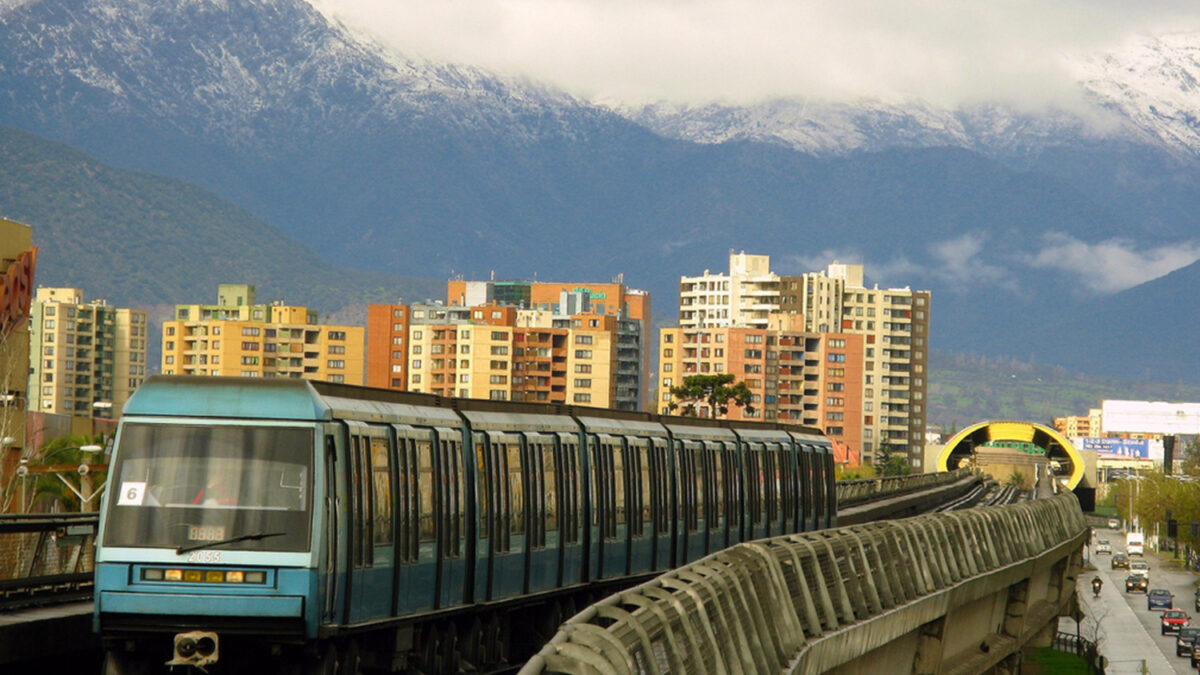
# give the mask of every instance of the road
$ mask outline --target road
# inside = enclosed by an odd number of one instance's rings
[[[1111,555],[1089,552],[1098,572],[1086,572],[1078,579],[1078,592],[1086,617],[1080,626],[1080,634],[1087,639],[1098,639],[1099,650],[1109,661],[1108,673],[1139,673],[1144,660],[1147,673],[1159,674],[1182,673],[1195,674],[1187,657],[1176,657],[1174,634],[1161,635],[1160,611],[1148,611],[1146,597],[1141,593],[1124,593],[1124,580],[1128,573],[1126,569],[1111,569]],[[1200,614],[1195,611],[1194,594],[1196,575],[1164,564],[1157,555],[1149,552],[1144,557],[1132,556],[1131,560],[1145,560],[1151,567],[1149,588],[1164,588],[1174,593],[1174,606],[1193,615],[1192,625],[1200,625]],[[1116,530],[1096,529],[1095,540],[1108,539],[1115,553],[1124,552],[1124,535]],[[1095,600],[1089,583],[1096,574],[1104,581],[1101,597]],[[1064,622],[1071,624],[1069,629],[1064,625],[1060,630],[1075,632],[1073,622]]]

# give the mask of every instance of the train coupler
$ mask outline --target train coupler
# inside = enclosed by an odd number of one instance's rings
[[[164,664],[169,666],[182,665],[192,666],[203,672],[207,672],[204,667],[217,662],[219,655],[219,641],[218,636],[215,632],[205,631],[193,631],[185,633],[176,634],[174,640],[174,658]]]

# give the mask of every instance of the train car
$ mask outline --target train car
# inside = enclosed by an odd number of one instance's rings
[[[396,672],[489,671],[537,647],[576,609],[615,588],[642,580],[743,540],[832,526],[837,520],[829,440],[815,430],[778,425],[707,420],[575,407],[454,399],[301,380],[154,376],[127,402],[116,436],[97,545],[94,626],[106,647],[105,673],[149,673],[180,665],[214,672],[355,673],[367,668]]]

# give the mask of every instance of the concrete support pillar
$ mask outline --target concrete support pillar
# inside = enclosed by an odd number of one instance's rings
[[[1009,587],[1005,611],[1005,616],[1003,624],[1003,633],[1008,636],[1019,639],[1023,633],[1028,609],[1029,579],[1025,579]]]
[[[917,647],[915,652],[912,673],[916,675],[934,675],[939,672],[943,659],[944,645],[943,641],[946,621],[946,615],[920,626]]]

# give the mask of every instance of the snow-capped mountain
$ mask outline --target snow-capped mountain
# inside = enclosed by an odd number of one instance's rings
[[[394,53],[336,24],[302,0],[0,0],[0,122],[84,150],[103,162],[195,183],[262,218],[342,266],[437,279],[453,275],[605,280],[621,272],[632,286],[650,289],[662,319],[671,316],[679,275],[720,268],[732,248],[771,254],[777,271],[794,274],[821,267],[831,255],[864,263],[875,282],[931,289],[939,300],[933,313],[939,349],[972,350],[982,327],[1025,321],[1037,307],[1061,307],[1089,297],[1086,261],[1095,244],[1125,239],[1156,250],[1194,236],[1194,213],[1200,209],[1200,171],[1156,139],[1169,137],[1120,107],[1104,107],[1118,123],[1097,128],[1077,116],[1017,114],[998,105],[949,112],[917,102],[902,105],[783,102],[752,108],[651,109],[615,112],[539,84]],[[1151,92],[1119,78],[1096,75],[1146,110]],[[989,351],[1030,355],[1026,347],[996,344]],[[1183,113],[1154,117],[1158,124],[1176,124]],[[1127,126],[1138,133],[1103,133]]]
[[[1068,59],[1068,63],[1091,110],[1059,109],[1030,114],[1002,104],[975,105],[951,110],[916,100],[894,103],[866,100],[849,103],[783,99],[747,106],[658,104],[640,107],[613,107],[617,112],[668,137],[704,143],[744,140],[777,143],[808,153],[826,155],[904,147],[957,146],[999,157],[1016,157],[1038,152],[1043,148],[1082,142],[1120,142],[1156,147],[1188,161],[1200,158],[1200,66],[1200,34],[1190,33],[1132,39],[1119,50]]]

